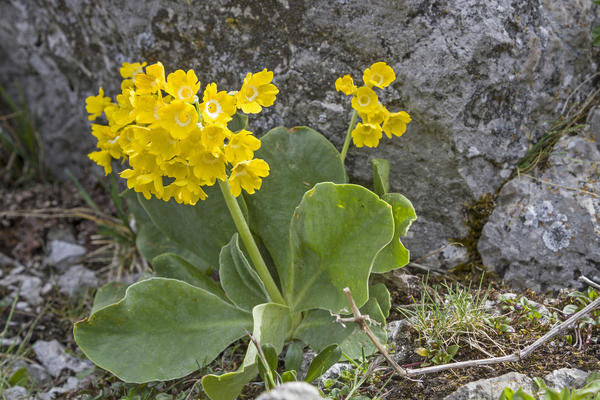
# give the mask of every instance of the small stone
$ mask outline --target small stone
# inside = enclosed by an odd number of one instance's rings
[[[74,377],[68,377],[67,382],[63,386],[59,387],[55,387],[51,389],[45,393],[41,393],[37,395],[37,400],[50,400],[58,398],[58,395],[70,392],[76,389],[79,383],[78,379]]]
[[[265,392],[258,397],[257,400],[323,400],[318,391],[314,386],[304,382],[289,382],[278,386],[269,392]]]
[[[75,297],[83,293],[86,289],[97,286],[98,280],[94,272],[80,265],[76,265],[69,268],[58,280],[58,284],[60,292],[69,296],[70,297]]]
[[[497,400],[505,388],[509,387],[516,391],[521,388],[528,393],[534,392],[536,388],[532,379],[522,374],[514,372],[510,372],[502,376],[488,379],[484,379],[468,383],[443,399],[446,400]]]
[[[92,364],[88,361],[79,359],[68,354],[65,351],[61,344],[55,340],[49,341],[38,340],[32,347],[37,358],[53,377],[58,377],[63,369],[68,369],[76,373],[92,367]]]
[[[394,345],[394,351],[391,355],[397,363],[402,363],[405,358],[415,349],[411,339],[410,329],[411,325],[407,319],[402,320],[398,320],[390,321],[386,326],[386,330],[388,334],[388,343]]]
[[[2,395],[2,399],[5,400],[20,400],[31,399],[32,397],[30,396],[25,388],[20,386],[15,386],[5,390],[1,393]]]
[[[50,249],[50,253],[46,259],[46,264],[57,267],[60,270],[64,270],[66,266],[71,265],[78,261],[86,253],[86,249],[80,245],[61,240],[52,240],[49,245]]]
[[[344,363],[336,363],[333,365],[319,377],[317,378],[317,382],[323,382],[328,379],[334,379],[340,376],[342,372],[348,370],[352,368],[351,364],[343,362]]]
[[[12,289],[12,297],[16,296],[18,290],[19,297],[25,299],[27,303],[33,306],[41,304],[44,301],[40,295],[42,282],[40,278],[21,274],[23,268],[19,267],[12,270],[10,274],[0,281],[0,285]]]
[[[20,337],[14,336],[16,337],[8,338],[0,338],[0,347],[13,347],[19,345],[22,341]]]
[[[590,373],[578,369],[572,368],[562,368],[551,373],[545,376],[544,379],[545,382],[548,387],[556,389],[560,389],[564,387],[573,388],[577,389],[582,387],[586,384],[586,380]]]

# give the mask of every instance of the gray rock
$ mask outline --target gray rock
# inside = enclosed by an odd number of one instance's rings
[[[13,268],[9,274],[0,281],[0,285],[8,288],[12,290],[11,296],[15,297],[18,291],[19,295],[19,298],[25,299],[27,303],[33,306],[41,304],[43,300],[40,294],[42,287],[42,280],[37,277],[24,274],[23,275],[24,267]]]
[[[409,321],[405,319],[399,320],[390,321],[386,326],[386,330],[388,334],[388,344],[393,346],[394,351],[391,355],[395,360],[397,362],[401,364],[405,358],[414,352],[414,346],[411,339],[410,329],[411,325]]]
[[[304,382],[289,382],[278,386],[269,392],[265,392],[258,397],[257,400],[322,400],[318,390],[313,386]]]
[[[56,340],[49,341],[38,340],[32,347],[37,358],[47,370],[51,376],[58,377],[63,369],[67,369],[77,373],[92,367],[92,364],[88,361],[77,358],[66,353],[62,345]]]
[[[57,267],[61,271],[65,270],[68,266],[78,262],[81,258],[86,253],[86,249],[82,246],[62,240],[52,240],[49,245],[50,251],[48,256],[45,261],[48,265]]]
[[[560,389],[564,387],[573,388],[577,389],[582,387],[586,384],[586,380],[591,373],[577,369],[573,368],[562,368],[551,373],[547,375],[543,378],[545,382],[548,387],[561,390]]]
[[[404,138],[385,139],[377,149],[350,149],[347,162],[353,182],[371,182],[370,157],[386,157],[392,162],[391,187],[411,198],[420,216],[405,242],[416,258],[466,234],[462,206],[488,192],[495,192],[527,150],[530,139],[540,138],[548,121],[553,120],[572,90],[596,69],[589,31],[595,17],[592,0],[569,1],[559,0],[455,0],[417,0],[271,1],[267,3],[245,0],[237,2],[91,1],[50,2],[42,0],[13,0],[0,3],[4,23],[0,27],[0,83],[16,94],[17,81],[36,111],[51,168],[60,176],[68,169],[85,175],[90,162],[85,156],[95,146],[84,110],[84,100],[101,86],[113,97],[119,89],[119,66],[122,61],[161,60],[168,70],[195,68],[202,83],[216,81],[221,89],[238,89],[246,72],[268,68],[275,71],[275,82],[281,90],[274,107],[251,119],[251,128],[259,135],[278,125],[308,125],[320,130],[341,149],[349,117],[349,99],[334,90],[335,78],[350,72],[358,81],[364,68],[376,61],[385,60],[394,68],[398,79],[380,98],[394,112],[405,108],[414,118]]]
[[[9,338],[0,338],[0,347],[14,347],[19,345],[22,341],[21,337],[16,336],[15,337]]]
[[[500,396],[505,387],[509,387],[516,391],[521,387],[526,393],[531,393],[535,391],[536,387],[532,379],[522,374],[514,372],[510,372],[502,376],[488,379],[484,379],[468,383],[443,399],[446,400],[497,400]]]
[[[600,197],[600,181],[597,174],[600,169],[600,151],[595,144],[579,136],[564,136],[557,144],[549,161],[550,166],[536,177],[531,175],[513,179],[502,188],[497,199],[497,206],[484,227],[478,246],[484,264],[497,272],[507,281],[515,285],[541,291],[583,287],[582,283],[576,279],[582,274],[594,280],[600,280]]]
[[[340,362],[334,364],[326,371],[319,377],[315,380],[320,383],[324,382],[325,380],[338,378],[343,371],[349,370],[353,368],[352,364],[345,362]]]
[[[600,148],[600,107],[596,106],[588,112],[587,125],[585,131],[586,135],[589,139],[594,141]]]
[[[43,387],[47,387],[52,381],[52,377],[48,373],[45,368],[36,363],[26,362],[22,360],[17,360],[19,361],[15,362],[11,369],[12,373],[16,372],[19,368],[25,367],[27,370],[29,376],[33,381],[38,389]]]
[[[72,377],[68,377],[67,382],[63,385],[59,387],[55,387],[44,393],[39,393],[37,396],[37,400],[50,400],[54,399],[59,398],[59,395],[67,393],[77,389],[79,382],[78,378]]]
[[[1,392],[2,398],[4,400],[23,400],[30,399],[31,397],[28,393],[28,391],[23,387],[19,386],[16,386],[9,388]]]
[[[82,294],[86,289],[98,286],[98,280],[94,272],[80,265],[76,265],[69,268],[58,280],[59,291],[71,297],[75,297]]]

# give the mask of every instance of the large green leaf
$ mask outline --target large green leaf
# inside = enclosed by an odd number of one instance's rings
[[[112,304],[116,303],[122,299],[125,295],[128,285],[124,283],[120,282],[110,282],[100,288],[97,292],[95,296],[91,313],[93,313],[102,308]]]
[[[129,212],[132,214],[136,229],[136,246],[141,255],[148,260],[152,260],[157,256],[164,253],[175,253],[188,261],[201,271],[206,271],[208,267],[205,262],[192,252],[178,245],[172,241],[156,227],[140,203],[137,193],[132,190],[127,190],[122,196],[126,201]]]
[[[384,273],[405,266],[409,261],[410,255],[409,251],[405,248],[400,239],[400,236],[405,236],[411,224],[417,218],[416,213],[412,204],[405,196],[397,193],[386,193],[380,197],[392,206],[394,218],[394,239],[378,254],[373,267],[373,273]]]
[[[314,351],[318,352],[333,344],[339,344],[344,354],[353,359],[360,358],[363,352],[367,355],[374,353],[377,349],[365,333],[354,323],[347,323],[345,328],[340,324],[335,322],[336,317],[331,315],[328,311],[322,310],[311,310],[298,327],[294,334],[294,338],[299,339],[311,347]],[[381,343],[387,343],[387,335],[385,331],[385,318],[375,298],[371,298],[360,310],[362,314],[367,315],[379,325],[374,324],[369,327]]]
[[[231,237],[236,230],[234,223],[218,186],[214,185],[205,189],[208,196],[207,200],[200,200],[194,206],[179,204],[172,200],[168,202],[153,198],[148,201],[140,195],[138,199],[150,217],[152,221],[164,235],[178,246],[194,254],[211,268],[217,268],[220,249],[229,242]],[[239,196],[240,207],[244,210],[243,199]]]
[[[219,275],[222,286],[228,298],[239,307],[250,312],[256,305],[269,302],[269,297],[263,283],[256,272],[250,265],[239,246],[238,239],[238,235],[236,232],[228,244],[222,248],[220,255],[220,264]]]
[[[264,244],[270,253],[279,272],[289,264],[289,227],[294,210],[301,200],[305,192],[319,182],[330,182],[343,183],[347,181],[345,170],[338,151],[326,138],[319,133],[307,127],[299,127],[289,130],[283,127],[279,127],[270,131],[261,138],[262,146],[256,153],[256,157],[266,160],[270,167],[270,175],[263,180],[261,189],[252,195],[245,195],[251,222],[251,229],[260,236]]]
[[[305,195],[294,213],[290,230],[293,255],[293,260],[280,273],[284,295],[292,311],[301,311],[317,308],[337,311],[348,306],[343,287],[349,287],[359,308],[368,301],[368,280],[374,258],[377,254],[393,237],[394,227],[391,207],[372,192],[361,186],[348,184],[319,183]]]
[[[230,344],[243,336],[252,325],[251,315],[233,306],[207,291],[177,280],[162,278],[152,278],[132,285],[128,288],[125,297],[118,303],[101,308],[85,320],[75,324],[74,333],[75,340],[88,358],[97,365],[111,372],[124,381],[138,383],[156,380],[167,380],[179,378],[192,372],[211,361]]]
[[[374,191],[377,195],[381,196],[384,194],[389,192],[389,184],[390,164],[388,160],[380,158],[372,159],[373,171],[373,181]]]
[[[206,290],[218,296],[227,301],[225,294],[221,286],[208,275],[202,272],[182,257],[172,253],[165,253],[155,257],[152,261],[153,267],[157,276],[161,277],[174,279],[186,282],[192,285]]]
[[[290,311],[288,307],[273,303],[257,305],[252,312],[254,323],[253,336],[261,346],[268,344],[272,345],[278,354],[282,351],[285,339],[291,323],[290,315]],[[224,374],[219,376],[215,375],[207,375],[203,377],[202,382],[203,387],[208,396],[214,400],[234,400],[239,394],[244,386],[258,374],[258,367],[256,359],[258,353],[255,345],[250,343],[242,365],[238,371]]]

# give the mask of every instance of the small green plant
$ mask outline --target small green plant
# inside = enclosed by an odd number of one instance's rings
[[[406,266],[410,254],[400,241],[416,217],[412,203],[401,194],[389,192],[389,164],[385,159],[374,162],[375,193],[359,185],[349,184],[344,162],[351,140],[358,147],[377,147],[384,132],[388,137],[403,135],[411,117],[404,111],[391,113],[381,104],[374,88],[386,88],[396,77],[391,67],[380,61],[363,71],[363,86],[357,88],[348,74],[336,81],[336,88],[352,98],[353,115],[341,153],[319,132],[306,127],[272,129],[258,140],[247,129],[248,117],[237,111],[256,113],[273,104],[278,90],[271,82],[274,74],[267,70],[247,75],[239,92],[218,92],[216,82],[207,85],[201,102],[197,95],[200,85],[193,70],[173,72],[166,77],[161,62],[152,65],[124,63],[121,73],[125,79],[115,104],[102,91],[86,100],[91,121],[104,114],[109,124],[92,124],[92,134],[98,138],[98,150],[88,156],[111,173],[113,158],[122,158],[130,167],[120,174],[138,194],[136,243],[144,256],[151,260],[156,276],[128,286],[112,285],[99,289],[89,318],[75,324],[74,339],[90,360],[126,381],[139,383],[180,378],[210,363],[220,352],[250,332],[260,347],[251,342],[239,370],[221,375],[208,374],[201,379],[204,390],[211,399],[234,399],[248,382],[261,372],[268,387],[278,383],[274,359],[287,346],[308,346],[322,352],[337,345],[350,359],[373,353],[377,348],[355,322],[345,327],[332,322],[349,304],[343,289],[348,287],[361,311],[380,324],[372,327],[379,341],[386,342],[385,321],[391,307],[389,290],[382,284],[369,285],[369,276]],[[322,365],[313,372],[322,374]]]
[[[600,310],[596,309],[586,316],[581,318],[575,328],[575,338],[571,335],[567,335],[566,338],[567,342],[580,348],[589,345],[589,339],[592,334],[592,330],[600,326]],[[571,299],[575,300],[575,303],[569,304],[563,308],[562,313],[567,317],[576,313],[598,298],[600,294],[593,288],[589,286],[585,292],[575,291],[568,294]],[[588,339],[584,339],[582,332],[586,332]]]
[[[489,335],[493,330],[489,321],[494,318],[486,308],[486,301],[490,290],[481,290],[480,286],[475,295],[471,293],[470,286],[466,289],[456,284],[455,286],[444,283],[441,287],[430,287],[425,279],[423,283],[422,297],[419,302],[415,302],[413,307],[402,307],[398,310],[409,320],[412,326],[419,334],[419,341],[422,347],[417,349],[417,353],[426,358],[428,363],[435,364],[445,364],[452,360],[462,346],[475,344],[480,345],[488,341]],[[445,295],[440,295],[439,291],[444,291]]]
[[[8,110],[9,114],[0,116],[0,165],[4,166],[0,170],[0,178],[4,183],[17,186],[31,180],[46,181],[48,176],[44,161],[44,155],[42,143],[33,117],[22,92],[20,104],[16,103],[4,88],[0,86],[0,98],[4,107]]]
[[[508,387],[503,390],[499,400],[542,400],[542,398],[545,400],[600,400],[600,373],[594,372],[588,377],[585,386],[579,389],[574,389],[566,387],[556,390],[548,387],[542,379],[538,378],[533,378],[538,388],[536,395],[532,395],[525,392],[520,388],[516,391]]]

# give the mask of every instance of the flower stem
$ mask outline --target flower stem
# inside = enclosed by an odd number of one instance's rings
[[[341,158],[343,164],[350,144],[351,138],[351,133],[353,129],[357,119],[358,114],[356,110],[353,110],[353,112],[350,123],[348,128],[346,137],[341,153]]]
[[[219,181],[220,188],[233,220],[258,274],[263,282],[268,293],[272,301],[281,304],[286,304],[262,257],[237,201],[230,191],[230,187],[227,182]]]

